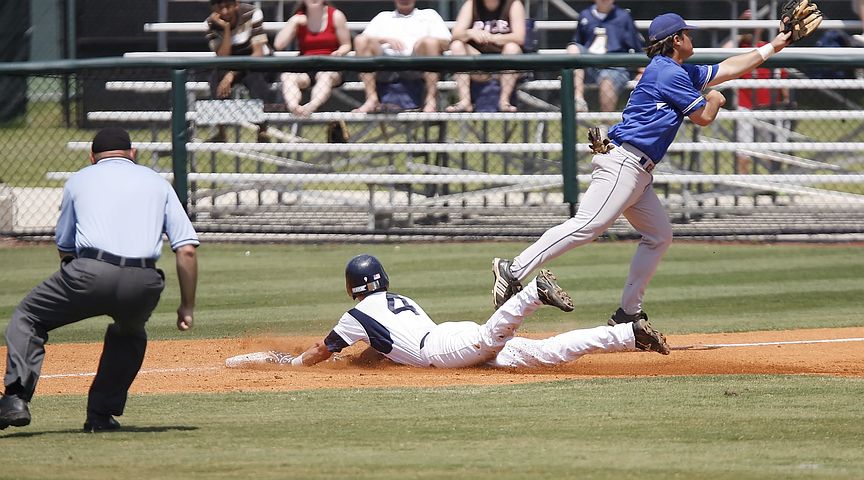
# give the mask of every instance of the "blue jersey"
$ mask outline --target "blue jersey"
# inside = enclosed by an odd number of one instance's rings
[[[602,19],[596,15],[594,6],[582,10],[577,27],[572,36],[571,43],[579,44],[585,47],[589,47],[593,43],[597,26],[605,29],[607,38],[606,49],[608,53],[626,53],[641,52],[644,44],[642,37],[637,30],[633,19],[628,10],[615,7]]]
[[[649,156],[656,163],[662,160],[676,135],[684,117],[703,107],[707,103],[701,92],[705,89],[718,72],[719,65],[681,65],[669,57],[657,54],[651,61],[644,71],[642,78],[634,89],[623,112],[623,121],[613,126],[609,131],[609,137],[617,144],[630,143]]]

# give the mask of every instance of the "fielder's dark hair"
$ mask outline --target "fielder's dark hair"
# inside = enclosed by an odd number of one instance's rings
[[[674,51],[674,37],[677,35],[682,35],[683,30],[680,30],[662,39],[655,41],[644,48],[647,57],[652,58],[658,55],[671,56]]]

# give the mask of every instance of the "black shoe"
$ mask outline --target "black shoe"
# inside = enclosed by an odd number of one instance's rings
[[[8,427],[8,426],[21,427],[29,425],[31,421],[31,416],[28,407],[27,402],[16,395],[3,395],[0,399],[0,431]]]
[[[498,258],[493,259],[493,272],[494,280],[492,294],[493,292],[493,305],[496,310],[502,306],[507,300],[522,289],[521,283],[511,274],[509,269],[511,264],[509,260]]]
[[[574,308],[571,298],[568,293],[561,288],[556,282],[556,278],[552,272],[544,269],[540,271],[536,279],[538,294],[540,301],[545,304],[556,307],[566,312],[571,312]]]
[[[638,320],[642,319],[647,321],[648,317],[646,313],[642,311],[636,313],[631,315],[626,313],[623,309],[619,307],[613,314],[607,323],[610,326],[614,326],[618,324],[625,323],[632,323]]]
[[[116,431],[121,429],[121,424],[110,415],[100,415],[90,414],[88,417],[83,426],[83,431],[88,433],[93,432]]]
[[[640,319],[632,323],[632,326],[635,337],[635,345],[638,350],[647,351],[653,351],[665,355],[670,355],[670,349],[663,334],[653,329],[646,319]]]

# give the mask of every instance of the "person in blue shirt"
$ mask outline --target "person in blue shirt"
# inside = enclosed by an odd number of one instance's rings
[[[685,118],[700,126],[706,126],[714,121],[726,98],[718,91],[707,89],[751,71],[789,43],[789,33],[780,33],[768,44],[713,65],[695,65],[683,63],[694,54],[690,31],[695,27],[688,25],[678,14],[668,13],[656,17],[649,26],[649,37],[646,52],[650,59],[623,112],[623,120],[609,129],[608,135],[613,148],[607,152],[594,154],[592,181],[581,199],[576,215],[563,223],[550,229],[511,261],[500,258],[493,259],[493,301],[497,307],[521,288],[521,283],[532,271],[575,247],[588,243],[604,232],[623,214],[642,237],[632,261],[618,310],[612,314],[608,324],[628,323],[648,317],[642,309],[644,293],[672,239],[672,227],[661,202],[653,188],[653,170],[663,159]]]
[[[578,24],[571,41],[567,48],[567,53],[576,54],[634,53],[643,51],[644,42],[636,27],[629,10],[617,7],[614,0],[594,0],[594,5],[581,11]],[[584,96],[584,86],[586,74],[589,82],[598,84],[598,97],[601,111],[615,111],[620,96],[631,76],[627,69],[620,67],[610,67],[608,68],[591,68],[574,71],[575,92],[577,111],[588,111],[588,105]]]
[[[40,374],[49,332],[59,327],[100,315],[107,315],[115,321],[107,329],[98,368],[89,392],[84,430],[89,432],[117,430],[121,426],[113,417],[123,413],[129,389],[143,363],[147,341],[145,325],[159,301],[164,285],[164,272],[155,266],[162,249],[162,234],[166,234],[175,253],[181,300],[177,313],[177,328],[184,332],[193,326],[197,276],[197,234],[170,184],[152,169],[135,164],[136,150],[132,148],[128,132],[118,128],[106,128],[97,133],[92,143],[89,166],[72,175],[64,186],[60,215],[56,229],[56,242],[61,260],[60,270],[32,290],[15,309],[5,332],[7,351],[5,393],[0,400],[0,428],[27,426],[31,420],[28,404],[33,397]]]

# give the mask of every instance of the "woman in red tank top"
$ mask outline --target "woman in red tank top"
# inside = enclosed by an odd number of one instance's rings
[[[295,12],[275,38],[274,45],[277,50],[286,50],[296,38],[300,56],[320,55],[345,56],[351,49],[351,39],[344,13],[328,4],[325,0],[302,0]],[[284,98],[289,111],[298,116],[307,116],[317,110],[330,96],[333,87],[341,82],[341,75],[337,72],[285,72],[281,77]],[[316,78],[307,104],[301,105],[302,91],[312,85],[311,75]]]

